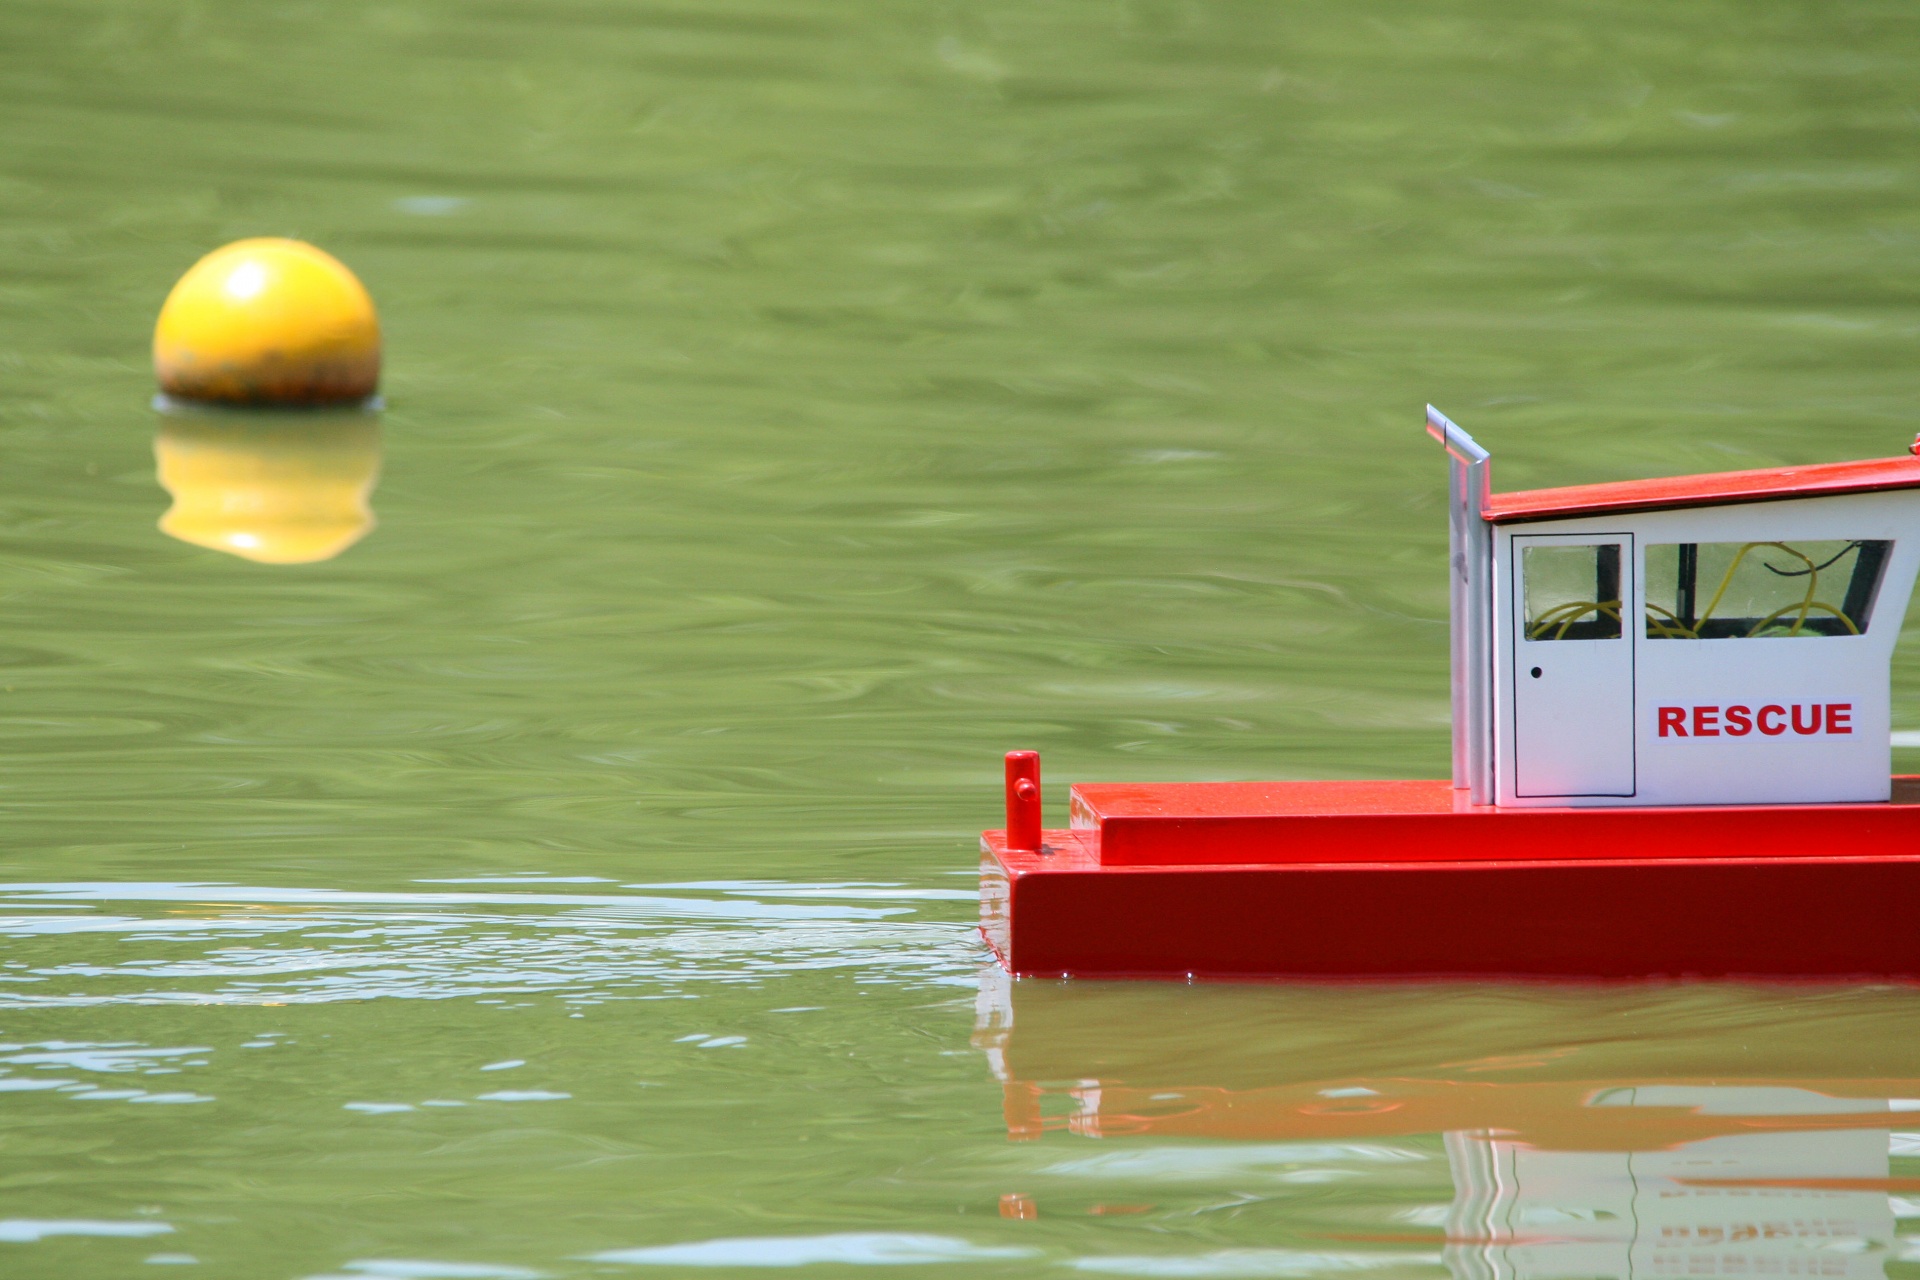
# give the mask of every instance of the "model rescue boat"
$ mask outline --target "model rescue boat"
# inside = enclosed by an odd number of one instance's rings
[[[1452,780],[1074,785],[1069,830],[1042,830],[1038,755],[1007,756],[1007,829],[983,834],[982,931],[1003,965],[1013,974],[1170,977],[1508,975],[1619,977],[1700,975],[1920,977],[1920,780],[1890,776],[1890,660],[1920,561],[1920,458],[1889,459],[1493,494],[1486,451],[1431,407],[1427,426],[1449,455],[1453,774]]]

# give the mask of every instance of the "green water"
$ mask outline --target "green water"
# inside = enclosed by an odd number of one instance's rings
[[[1920,1098],[1920,1003],[1897,991],[982,987],[973,908],[974,832],[996,821],[999,752],[1039,747],[1057,822],[1070,779],[1441,775],[1448,765],[1441,461],[1419,427],[1432,400],[1493,449],[1499,488],[1894,454],[1915,432],[1920,34],[1910,5],[1056,0],[1017,4],[435,0],[9,0],[0,19],[0,1095],[0,1275],[468,1279],[806,1270],[1229,1276],[1910,1276],[1920,1141],[1886,1100]],[[203,251],[258,233],[307,237],[352,264],[380,303],[389,345],[374,531],[323,564],[261,565],[163,536],[145,341],[166,288]],[[1609,1244],[1653,1154],[1679,1140],[1741,1141],[1727,1176],[1855,1182],[1766,1189],[1770,1254],[1648,1254],[1745,1229],[1711,1206],[1679,1237],[1633,1208],[1644,1250]],[[1468,1177],[1446,1131],[1559,1132],[1594,1156],[1508,1216],[1576,1244],[1518,1251],[1445,1219]],[[1579,1088],[1775,1089],[1624,1110],[1617,1132]],[[1920,645],[1895,659],[1895,725],[1920,728]],[[1834,1096],[1877,1099],[1852,1129],[1801,1131]],[[1672,1117],[1705,1108],[1746,1135],[1703,1137]],[[1201,1089],[1200,1120],[1154,1120]]]

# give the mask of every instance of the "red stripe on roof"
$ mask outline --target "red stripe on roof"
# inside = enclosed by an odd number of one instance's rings
[[[1695,507],[1920,487],[1920,457],[1902,456],[1806,466],[1683,476],[1491,494],[1482,512],[1492,523],[1508,523],[1585,514]]]

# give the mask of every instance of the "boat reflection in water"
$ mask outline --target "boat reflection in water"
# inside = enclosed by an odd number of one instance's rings
[[[229,411],[162,417],[155,445],[159,481],[174,502],[158,523],[161,530],[174,538],[262,563],[301,564],[330,560],[364,537],[376,524],[369,502],[382,462],[379,419],[364,413],[247,414]]]
[[[1053,1187],[1065,1203],[1086,1196],[1088,1178],[1149,1183],[1178,1200],[1198,1169],[1221,1171],[1241,1200],[1309,1192],[1262,1230],[1295,1238],[1306,1272],[1318,1255],[1341,1270],[1442,1264],[1459,1280],[1592,1280],[1634,1277],[1829,1277],[1868,1280],[1914,1272],[1898,1228],[1920,1205],[1920,992],[1900,989],[1755,988],[1723,984],[1617,987],[1169,987],[1152,984],[1011,982],[994,966],[984,973],[975,1040],[1003,1085],[1007,1134],[1015,1140],[1097,1139],[1105,1150],[1039,1166],[1039,1175],[1080,1174],[1080,1187]],[[1110,1270],[1222,1275],[1273,1251],[1241,1250],[1209,1257],[1119,1259]],[[1024,1215],[1047,1212],[1045,1185],[1019,1197]]]

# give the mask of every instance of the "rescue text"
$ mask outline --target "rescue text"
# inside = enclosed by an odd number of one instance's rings
[[[1657,707],[1658,735],[1683,737],[1744,736],[1756,731],[1765,736],[1779,736],[1791,730],[1798,735],[1832,734],[1851,735],[1852,703],[1784,705],[1767,705],[1754,710],[1744,705],[1679,707],[1667,706]]]

